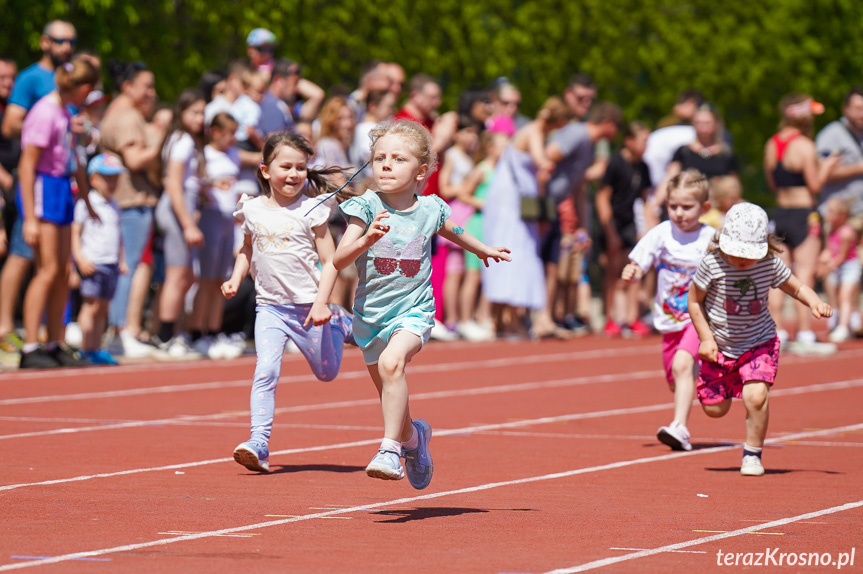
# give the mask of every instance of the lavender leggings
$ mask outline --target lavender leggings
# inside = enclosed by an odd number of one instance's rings
[[[275,406],[275,394],[281,369],[282,356],[288,338],[294,341],[307,360],[315,376],[321,381],[331,381],[338,375],[346,333],[351,329],[349,315],[341,307],[331,306],[333,316],[329,323],[319,326],[303,327],[303,323],[312,305],[258,305],[256,309],[255,340],[257,360],[250,400],[251,418],[251,439],[268,443],[273,421]]]

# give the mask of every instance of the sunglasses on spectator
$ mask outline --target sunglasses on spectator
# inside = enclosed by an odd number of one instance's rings
[[[58,38],[49,36],[48,39],[54,44],[61,45],[68,42],[71,47],[76,47],[77,39],[75,38]]]
[[[269,54],[273,54],[275,49],[274,46],[263,45],[261,46],[256,46],[253,48],[259,52]]]
[[[521,102],[519,101],[521,100],[500,100],[500,104],[507,106],[519,106]]]

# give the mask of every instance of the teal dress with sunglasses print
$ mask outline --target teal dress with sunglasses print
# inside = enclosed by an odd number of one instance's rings
[[[425,343],[434,324],[435,307],[431,282],[431,239],[444,225],[451,212],[449,206],[437,196],[418,196],[416,205],[409,210],[399,211],[386,206],[375,191],[367,190],[363,195],[346,201],[339,207],[346,218],[357,217],[365,223],[367,229],[377,213],[385,209],[390,213],[385,223],[391,228],[380,240],[356,259],[359,282],[355,296],[353,329],[355,339],[363,350],[366,364],[375,364],[391,336],[400,329],[416,334]]]

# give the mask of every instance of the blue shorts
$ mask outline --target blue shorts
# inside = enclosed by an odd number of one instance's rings
[[[353,333],[357,344],[361,347],[365,365],[377,364],[390,339],[397,331],[404,330],[417,335],[421,340],[422,345],[428,342],[435,318],[418,310],[392,320],[379,330],[365,323],[364,323],[354,307]]]
[[[71,179],[67,177],[58,177],[37,173],[34,185],[35,215],[40,220],[62,226],[69,225],[73,222],[74,214],[75,197],[72,192]],[[23,218],[20,184],[19,183],[18,194],[19,215]]]
[[[120,274],[118,264],[113,264],[109,265],[97,264],[95,273],[86,277],[82,277],[80,288],[81,296],[86,298],[103,299],[109,300],[112,299],[116,290],[118,279]]]

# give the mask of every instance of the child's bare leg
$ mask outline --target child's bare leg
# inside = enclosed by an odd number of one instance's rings
[[[725,399],[723,402],[711,405],[702,404],[702,409],[706,415],[712,418],[720,418],[724,416],[729,412],[731,405],[731,399]]]
[[[746,445],[762,448],[767,430],[769,415],[769,385],[762,381],[748,381],[743,385],[742,398],[747,412],[746,419]]]
[[[479,270],[465,270],[464,278],[459,296],[459,321],[463,323],[473,320],[478,295],[481,285],[481,275]]]
[[[406,365],[422,347],[422,341],[417,335],[401,329],[391,337],[377,364],[368,367],[380,394],[384,423],[384,437],[398,442],[409,441],[412,434],[411,421],[408,404],[408,390],[405,372]]]
[[[99,350],[102,346],[102,339],[107,329],[110,301],[109,299],[96,299],[97,309],[95,317],[93,338],[94,350]]]
[[[854,296],[857,289],[855,284],[847,283],[841,283],[838,287],[838,300],[839,320],[838,324],[849,327],[850,318],[853,308]]]
[[[682,349],[676,351],[672,363],[672,373],[674,380],[674,400],[675,404],[674,415],[674,421],[682,425],[686,426],[695,392],[696,364],[694,357],[688,352]]]
[[[98,300],[90,297],[85,297],[78,315],[78,323],[82,331],[83,347],[83,351],[90,351],[98,349],[96,342],[96,317],[98,310]]]

